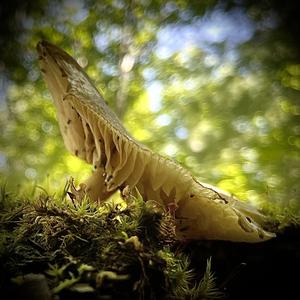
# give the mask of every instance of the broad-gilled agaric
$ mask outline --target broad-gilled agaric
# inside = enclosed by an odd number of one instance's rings
[[[132,138],[113,111],[108,107],[103,98],[93,84],[88,76],[74,59],[61,49],[45,41],[40,41],[37,46],[41,71],[51,93],[57,110],[57,117],[66,148],[76,156],[95,166],[95,170],[91,177],[85,184],[85,190],[92,200],[99,201],[104,201],[115,191],[126,187],[137,188],[145,201],[154,200],[166,208],[173,206],[176,226],[176,234],[179,239],[212,239],[245,242],[259,242],[267,240],[276,235],[263,229],[262,225],[266,218],[254,207],[233,197],[216,188],[197,181],[190,172],[174,161],[164,157],[152,151]]]

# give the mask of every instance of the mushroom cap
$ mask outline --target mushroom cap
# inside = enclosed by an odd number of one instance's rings
[[[57,109],[57,115],[60,128],[65,144],[68,150],[75,155],[83,159],[89,163],[93,162],[90,156],[92,155],[91,151],[96,148],[100,137],[92,136],[91,129],[91,121],[95,115],[110,126],[114,131],[133,142],[139,144],[129,134],[113,111],[108,106],[99,92],[95,87],[88,76],[76,61],[76,60],[64,51],[52,44],[44,40],[37,43],[37,49],[39,56],[39,63],[44,79],[47,84]],[[87,115],[83,117],[82,110],[86,110]],[[145,147],[140,144],[141,147]]]
[[[254,207],[235,198],[214,187],[198,182],[191,173],[175,162],[158,154],[153,152],[132,138],[117,117],[115,113],[111,111],[87,75],[75,60],[65,52],[57,47],[45,41],[40,41],[37,46],[41,71],[52,95],[57,111],[58,120],[65,145],[70,152],[98,168],[96,175],[90,181],[94,189],[92,195],[101,194],[99,182],[104,178],[104,185],[107,193],[126,186],[137,187],[145,201],[152,200],[160,203],[167,210],[175,210],[176,231],[178,238],[189,239],[215,239],[250,242],[258,242],[268,240],[276,235],[264,230],[262,225],[266,218]]]

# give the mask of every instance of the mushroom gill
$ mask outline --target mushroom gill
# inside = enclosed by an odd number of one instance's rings
[[[113,192],[128,186],[132,188],[136,186],[145,201],[152,200],[159,202],[163,207],[175,210],[176,233],[178,238],[189,239],[214,239],[249,242],[258,242],[268,240],[276,235],[266,231],[262,227],[265,217],[253,207],[211,187],[196,180],[191,173],[175,162],[158,154],[153,152],[132,138],[114,113],[109,108],[87,75],[73,58],[57,47],[45,41],[40,41],[37,46],[41,71],[51,93],[57,110],[57,117],[66,148],[72,153],[95,167],[95,171],[86,183],[86,191],[93,200],[105,200]]]

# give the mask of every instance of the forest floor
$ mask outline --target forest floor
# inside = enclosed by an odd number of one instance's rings
[[[128,195],[125,200],[116,195],[109,202],[101,204],[91,203],[85,196],[79,201],[68,195],[68,184],[60,195],[50,195],[45,191],[33,198],[16,196],[1,187],[0,216],[0,287],[1,299],[127,299],[270,299],[275,298],[291,299],[298,291],[298,276],[295,275],[300,267],[300,228],[295,220],[291,220],[290,225],[279,231],[276,238],[266,242],[256,244],[236,243],[221,241],[202,241],[184,242],[176,240],[173,220],[170,214],[161,212],[151,201],[145,203],[139,195],[135,197]]]

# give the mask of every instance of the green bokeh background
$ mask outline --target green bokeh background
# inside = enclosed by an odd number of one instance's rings
[[[35,47],[39,39],[45,39],[64,49],[77,59],[101,91],[112,109],[117,113],[133,136],[153,150],[175,159],[192,171],[199,180],[215,185],[255,204],[272,203],[291,208],[298,214],[300,209],[299,192],[300,165],[299,160],[300,136],[300,57],[299,44],[300,28],[296,1],[220,1],[127,1],[123,0],[103,1],[58,0],[14,1],[1,6],[0,68],[0,177],[12,188],[34,182],[41,184],[50,183],[54,189],[64,184],[65,178],[73,175],[78,182],[88,177],[92,167],[66,152],[59,130],[52,101],[39,72]]]

